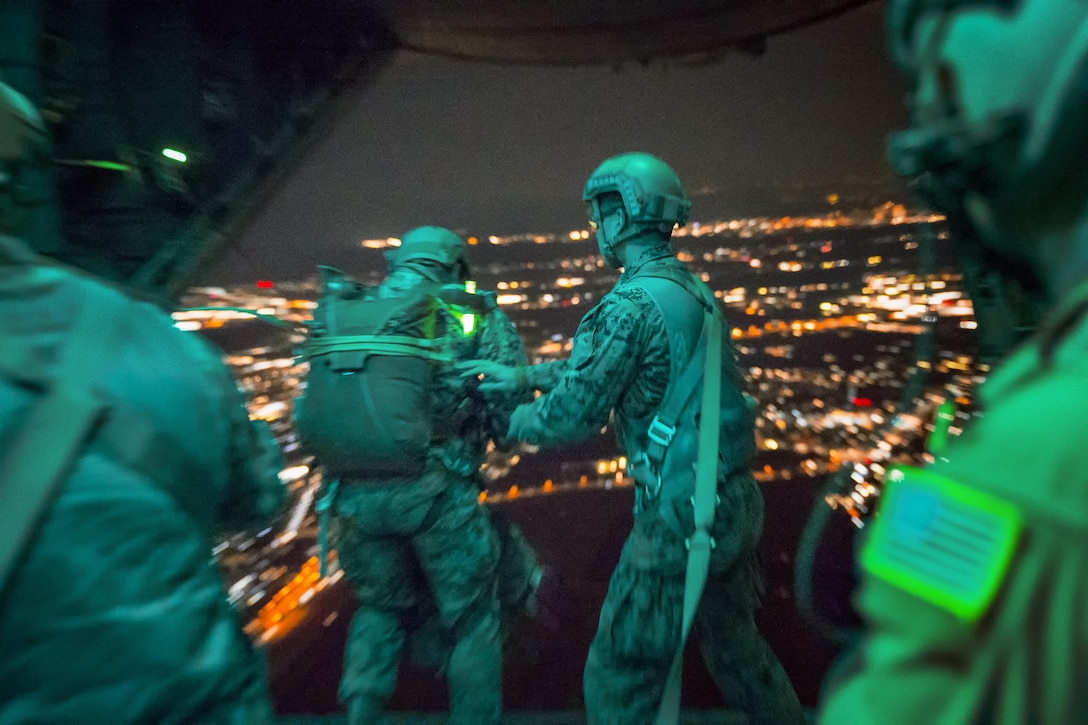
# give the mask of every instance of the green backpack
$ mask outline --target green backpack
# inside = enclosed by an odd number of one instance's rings
[[[378,478],[418,475],[423,471],[429,446],[437,430],[431,406],[432,387],[438,365],[453,363],[453,350],[444,315],[440,314],[443,304],[435,288],[420,288],[402,297],[378,299],[375,288],[367,288],[330,267],[321,267],[323,287],[315,312],[311,334],[302,347],[302,356],[310,365],[305,393],[295,403],[296,422],[302,446],[314,455],[328,477]]]

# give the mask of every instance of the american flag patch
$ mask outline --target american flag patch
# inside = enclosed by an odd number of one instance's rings
[[[861,564],[866,571],[967,621],[977,621],[990,605],[1007,570],[1019,537],[1022,521],[1019,511],[1011,504],[924,469],[897,467],[890,472],[878,515],[862,551]]]

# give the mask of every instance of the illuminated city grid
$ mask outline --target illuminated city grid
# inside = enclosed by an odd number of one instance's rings
[[[676,232],[677,254],[712,288],[725,307],[736,351],[758,404],[756,477],[764,484],[813,487],[831,472],[846,467],[853,487],[826,500],[846,510],[859,526],[870,507],[889,463],[925,459],[924,440],[938,405],[951,400],[958,405],[952,435],[970,414],[973,391],[988,369],[973,358],[975,320],[960,277],[940,244],[946,239],[942,217],[909,213],[905,207],[889,203],[865,213],[692,223]],[[343,576],[332,555],[327,577],[319,577],[315,504],[321,473],[301,448],[292,424],[292,402],[305,386],[306,366],[293,356],[301,336],[257,322],[243,311],[212,309],[174,312],[178,328],[204,332],[229,350],[226,358],[248,396],[251,417],[270,421],[289,464],[280,475],[292,501],[289,513],[268,530],[225,536],[216,548],[233,603],[249,612],[249,633],[262,644],[283,635],[304,618],[307,603]],[[499,303],[517,325],[532,363],[566,357],[579,318],[611,288],[618,275],[603,265],[588,229],[558,233],[468,237],[478,288],[497,292]],[[609,431],[599,437],[600,456],[586,460],[539,455],[533,446],[489,454],[481,503],[632,485]],[[318,289],[315,275],[309,280],[270,281],[242,287],[192,289],[183,306],[251,309],[302,326],[311,316]],[[361,242],[360,269],[346,271],[366,284],[378,283],[385,271],[380,251],[400,242],[387,239]],[[909,378],[921,369],[928,377],[919,397],[903,410],[896,407]],[[916,341],[932,326],[939,341],[931,360],[915,360]],[[920,248],[928,237],[938,246],[937,263],[932,270],[919,270]]]

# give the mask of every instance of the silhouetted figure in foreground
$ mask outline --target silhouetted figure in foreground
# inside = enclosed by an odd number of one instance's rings
[[[1088,721],[1088,606],[1088,465],[1088,177],[1088,5],[1077,0],[1024,0],[1020,2],[932,3],[889,0],[888,15],[891,50],[909,80],[913,128],[893,139],[889,154],[900,172],[913,179],[924,199],[970,233],[971,254],[1046,300],[1048,309],[1035,333],[996,368],[981,388],[982,412],[924,468],[902,468],[890,474],[879,511],[860,556],[863,576],[858,603],[866,623],[865,638],[823,702],[821,722],[890,725],[897,723],[1082,723]]]
[[[238,614],[230,607],[211,552],[213,532],[267,524],[282,503],[281,458],[269,431],[252,426],[233,377],[207,342],[175,328],[168,313],[78,271],[55,264],[31,251],[34,240],[18,240],[20,222],[41,199],[30,180],[51,162],[46,130],[30,102],[0,83],[0,558],[0,723],[271,723],[272,713],[262,661],[241,628]]]

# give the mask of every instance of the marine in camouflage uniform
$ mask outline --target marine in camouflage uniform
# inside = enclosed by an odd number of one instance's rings
[[[887,7],[892,50],[910,82],[913,128],[894,139],[890,155],[901,173],[914,178],[926,201],[973,234],[956,240],[989,261],[994,270],[1045,296],[1047,310],[1033,335],[1003,360],[980,389],[983,410],[923,468],[904,468],[891,475],[860,555],[862,577],[858,605],[866,625],[862,641],[831,684],[818,721],[831,724],[984,723],[1061,725],[1088,722],[1088,508],[1088,239],[1084,232],[1088,218],[1088,106],[1088,5],[1074,0],[929,4],[893,0]]]
[[[516,400],[490,405],[449,367],[437,379],[432,400],[435,418],[442,421],[443,434],[432,442],[425,471],[417,480],[343,481],[336,503],[339,560],[354,586],[360,606],[352,622],[340,692],[352,723],[375,722],[395,687],[398,664],[408,636],[414,657],[444,672],[450,687],[452,723],[498,723],[501,709],[501,635],[497,572],[501,567],[503,603],[510,613],[526,605],[539,578],[535,555],[516,529],[501,528],[501,540],[486,508],[479,504],[479,469],[489,442],[501,436]],[[454,283],[465,276],[462,240],[450,231],[434,227],[422,227],[406,234],[400,247],[389,253],[391,272],[376,293],[383,297],[397,297],[421,285]],[[447,310],[445,324],[454,336],[457,360],[481,356],[510,365],[525,365],[524,350],[512,322],[495,307],[485,314],[455,309]],[[465,314],[473,314],[471,335],[457,333],[467,328]]]
[[[614,416],[620,442],[630,461],[645,444],[648,425],[662,404],[673,364],[680,369],[687,359],[671,360],[669,334],[661,308],[645,287],[651,274],[691,276],[668,243],[673,225],[686,217],[687,203],[675,174],[661,161],[647,154],[628,154],[606,161],[587,183],[586,200],[592,202],[591,218],[605,262],[625,270],[612,291],[583,318],[574,337],[570,359],[529,367],[523,384],[544,393],[532,403],[519,406],[512,417],[509,437],[540,445],[555,445],[584,438],[598,432]],[[635,519],[609,587],[584,672],[584,691],[588,719],[591,724],[632,725],[652,722],[658,710],[671,662],[679,644],[687,562],[685,539],[695,527],[691,503],[668,504],[637,490]],[[705,662],[728,703],[747,714],[751,721],[779,725],[801,722],[800,705],[781,665],[756,628],[754,616],[762,592],[755,551],[763,525],[763,499],[745,460],[718,479],[718,505],[710,534],[715,540],[709,579],[695,621]],[[483,390],[516,389],[517,376],[489,365],[465,366],[465,370],[483,373]],[[641,214],[619,193],[624,184],[644,203]],[[736,367],[727,341],[723,364]],[[692,324],[702,325],[701,311]]]
[[[162,309],[80,272],[34,254],[26,243],[2,234],[18,232],[14,218],[28,199],[7,194],[22,169],[49,162],[44,126],[27,100],[0,83],[0,357],[0,479],[5,487],[30,477],[12,471],[20,445],[35,425],[56,426],[37,415],[47,399],[67,387],[97,394],[107,406],[96,428],[66,448],[44,446],[31,452],[42,467],[72,452],[54,493],[9,573],[0,606],[0,723],[272,723],[272,712],[262,660],[242,631],[239,615],[230,607],[210,549],[213,532],[268,524],[282,503],[281,457],[269,430],[252,426],[235,381],[211,346],[195,335],[179,331]],[[6,519],[19,506],[0,508],[0,527],[15,525]]]

